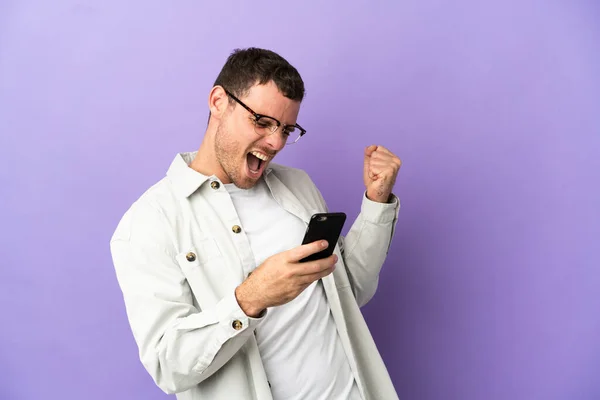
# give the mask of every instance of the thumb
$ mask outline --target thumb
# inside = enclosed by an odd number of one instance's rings
[[[369,176],[369,170],[370,158],[374,151],[378,149],[376,145],[371,145],[365,148],[364,157],[364,176],[366,180]]]
[[[377,151],[378,146],[376,145],[371,145],[365,148],[365,160],[368,156],[369,158],[376,149]]]

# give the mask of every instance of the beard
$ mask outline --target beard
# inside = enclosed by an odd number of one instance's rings
[[[246,162],[246,156],[248,149],[244,149],[241,143],[227,128],[224,124],[220,124],[217,128],[215,136],[215,155],[223,171],[231,182],[237,187],[243,189],[250,189],[257,183],[258,179],[253,179],[245,174]]]

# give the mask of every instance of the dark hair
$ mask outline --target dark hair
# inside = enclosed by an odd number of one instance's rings
[[[253,86],[257,84],[266,84],[272,80],[281,93],[287,98],[298,101],[302,101],[305,94],[304,83],[298,71],[286,60],[275,52],[269,50],[252,47],[245,49],[235,49],[227,59],[214,84],[222,86],[236,96],[243,96]]]

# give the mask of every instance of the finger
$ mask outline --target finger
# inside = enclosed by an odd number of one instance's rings
[[[335,262],[334,264],[326,268],[324,268],[316,272],[309,274],[302,275],[298,277],[299,281],[303,284],[308,286],[309,285],[315,281],[324,277],[325,277],[335,271]]]
[[[365,162],[365,175],[372,179],[373,179],[375,175],[379,173],[378,169],[380,169],[386,165],[392,163],[391,159],[384,155],[384,156],[375,152],[368,161],[368,166]]]
[[[396,173],[397,169],[398,168],[394,165],[387,163],[379,163],[375,162],[371,164],[370,169],[370,174],[374,175],[387,174],[392,174]]]
[[[294,272],[299,276],[312,275],[317,274],[325,270],[330,268],[335,265],[339,258],[334,254],[331,255],[325,258],[308,262],[298,264],[298,269]]]
[[[383,156],[387,157],[391,160],[395,160],[400,161],[399,157],[395,154],[389,150],[381,146],[378,146],[377,151],[371,156],[374,157],[378,157]]]
[[[374,152],[373,152],[370,158],[371,159],[380,159],[391,160],[389,161],[396,159],[397,157],[391,153],[387,152],[383,152],[378,150]]]
[[[380,148],[371,155],[371,159],[387,159],[389,160],[397,163],[401,161],[397,156],[389,151],[381,151]]]
[[[391,153],[387,153],[378,151],[372,155],[370,159],[371,161],[376,160],[383,160],[392,164],[399,168],[402,164],[402,161],[398,157]]]
[[[365,155],[366,157],[370,157],[374,151],[375,152],[378,148],[378,146],[376,145],[371,145],[365,148]]]
[[[309,275],[305,275],[298,279],[300,279],[300,280],[303,285],[308,286],[314,282],[329,275],[330,274],[335,270],[335,267],[332,267],[317,273]]]
[[[369,172],[369,166],[371,158],[371,156],[375,150],[377,146],[371,145],[365,149],[365,153],[363,169],[363,176],[365,180],[370,179],[372,179]]]
[[[389,168],[392,170],[397,170],[399,169],[401,165],[401,161],[399,159],[389,158],[372,158],[369,164],[370,168]]]
[[[377,171],[377,173],[372,173],[370,176],[371,181],[374,182],[379,181],[383,181],[385,182],[396,179],[394,177],[395,173],[394,171],[386,170],[380,170],[382,171]]]
[[[369,165],[373,168],[373,167],[386,168],[384,167],[394,168],[398,165],[393,161],[395,160],[387,159],[372,159]]]
[[[377,152],[380,153],[389,154],[387,155],[395,156],[390,150],[383,146],[377,146]]]
[[[329,246],[326,240],[320,240],[314,242],[299,246],[288,251],[288,261],[292,262],[296,262],[306,257],[316,253],[325,249]]]

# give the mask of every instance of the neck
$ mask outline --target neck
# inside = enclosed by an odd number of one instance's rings
[[[215,156],[214,149],[214,134],[208,130],[207,130],[199,149],[195,157],[190,164],[189,167],[198,172],[206,176],[216,175],[223,183],[230,183],[226,174],[225,174]]]

